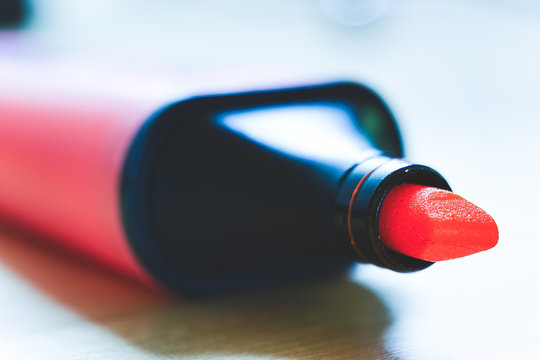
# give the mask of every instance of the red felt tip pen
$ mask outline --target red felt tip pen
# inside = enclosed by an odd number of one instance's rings
[[[495,246],[498,235],[494,221],[482,210],[453,193],[444,178],[431,168],[403,161],[402,144],[393,117],[383,101],[368,88],[349,82],[295,88],[186,98],[172,104],[165,101],[160,105],[115,100],[104,96],[65,97],[54,94],[35,98],[30,95],[0,96],[0,216],[38,231],[59,245],[70,248],[144,282],[174,290],[197,293],[230,288],[347,267],[356,260],[403,272],[422,270],[437,261],[468,255]]]

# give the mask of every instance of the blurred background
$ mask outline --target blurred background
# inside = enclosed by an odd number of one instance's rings
[[[261,338],[252,339],[262,347],[282,346],[283,352],[257,351],[243,343],[236,344],[246,358],[316,358],[317,350],[329,358],[465,359],[489,357],[490,359],[535,358],[540,335],[536,329],[539,317],[540,290],[536,281],[540,273],[536,254],[540,251],[538,224],[540,192],[535,188],[540,183],[540,3],[524,0],[68,1],[69,0],[26,1],[0,0],[0,57],[69,62],[85,62],[146,73],[174,74],[187,82],[204,78],[204,86],[194,86],[200,93],[207,89],[249,89],[260,84],[315,82],[328,80],[357,80],[375,89],[387,102],[396,115],[409,159],[439,169],[456,192],[478,204],[495,218],[500,230],[500,243],[495,249],[464,259],[437,264],[426,271],[402,275],[369,266],[357,266],[352,274],[352,285],[309,290],[315,298],[330,289],[344,296],[363,288],[359,301],[372,302],[367,311],[352,306],[330,313],[340,319],[354,317],[355,311],[371,320],[331,326],[324,335],[307,331],[313,339],[332,338],[335,342],[314,346],[315,340],[303,343],[304,351],[295,349],[283,339],[270,336],[270,345]],[[28,284],[32,276],[22,276],[8,254],[29,252],[45,265],[51,262],[28,249],[11,250],[13,246],[4,239],[4,265],[0,264],[0,287],[12,289],[10,295],[1,295],[0,323],[18,325],[0,333],[0,354],[24,359],[31,347],[51,358],[101,358],[113,354],[132,358],[240,358],[233,345],[227,351],[207,345],[186,350],[179,346],[156,352],[156,347],[138,348],[142,344],[160,343],[150,335],[156,330],[135,335],[123,328],[136,328],[148,323],[149,310],[162,300],[148,299],[139,290],[125,290],[119,299],[140,297],[145,316],[133,316],[133,312],[122,321],[122,330],[89,315],[78,300]],[[261,327],[269,318],[258,318],[260,311],[244,312],[237,309],[250,303],[245,298],[216,306],[228,308],[216,318],[230,320],[229,314],[259,319]],[[189,305],[190,324],[211,323],[207,314],[215,314],[216,305]],[[295,301],[283,300],[285,309],[273,309],[285,318],[302,310],[311,297],[294,296]],[[186,333],[177,330],[183,320],[159,323],[164,336],[176,336],[180,344]],[[49,329],[68,323],[86,335],[80,338],[65,330],[55,332]],[[107,281],[107,275],[86,275],[91,283]],[[358,336],[377,330],[369,342],[358,341]],[[211,336],[216,329],[209,324],[198,336]],[[184,306],[172,306],[180,319],[185,319]],[[301,332],[308,326],[300,321],[294,328]],[[112,306],[108,315],[114,317],[119,307]],[[383,314],[370,318],[370,308]],[[245,337],[251,335],[241,331],[230,336]],[[309,311],[324,312],[325,305]],[[231,328],[244,326],[231,320]],[[32,306],[32,316],[26,315],[27,308]]]
[[[527,1],[457,1],[450,4],[444,1],[340,0],[296,1],[164,1],[79,1],[55,0],[43,1],[1,0],[6,4],[19,4],[23,13],[19,28],[14,20],[2,33],[3,53],[14,52],[18,56],[85,60],[120,68],[134,66],[159,72],[170,71],[188,76],[196,72],[201,79],[207,72],[213,75],[207,82],[234,83],[249,89],[254,77],[306,81],[347,79],[366,83],[382,95],[396,114],[403,132],[409,156],[419,161],[437,162],[452,148],[453,163],[474,162],[478,173],[494,175],[495,164],[512,162],[523,171],[533,171],[525,153],[530,155],[536,134],[525,129],[534,125],[540,81],[540,30],[539,25],[540,5]],[[516,157],[512,150],[497,146],[503,141],[495,136],[500,130],[506,139],[520,137],[521,157]],[[473,154],[464,145],[476,147]],[[447,176],[455,172],[449,168]],[[498,171],[497,176],[508,176]]]

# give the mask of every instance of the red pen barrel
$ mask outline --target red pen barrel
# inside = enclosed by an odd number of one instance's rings
[[[151,114],[143,106],[108,100],[82,100],[61,97],[35,98],[31,96],[5,96],[0,98],[0,216],[6,221],[12,222],[43,235],[47,240],[81,253],[97,261],[146,283],[154,283],[137,261],[128,245],[122,225],[118,199],[119,185],[123,162],[130,143],[142,123]]]

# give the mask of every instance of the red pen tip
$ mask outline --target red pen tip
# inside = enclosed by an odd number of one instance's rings
[[[410,184],[402,184],[391,189],[384,200],[380,210],[379,219],[379,233],[382,241],[385,246],[399,253],[427,261],[436,261],[447,260],[465,256],[492,248],[497,244],[498,236],[498,230],[493,218],[477,206],[452,192],[435,188]]]

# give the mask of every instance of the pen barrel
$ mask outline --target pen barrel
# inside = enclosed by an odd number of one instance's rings
[[[51,243],[70,249],[89,258],[148,283],[155,283],[134,255],[125,235],[118,202],[121,171],[128,148],[136,133],[151,112],[138,104],[114,101],[97,97],[55,96],[40,95],[36,97],[22,93],[0,96],[0,214],[4,221],[9,221],[32,230]]]
[[[313,275],[347,268],[355,259],[336,219],[341,204],[336,204],[336,196],[356,164],[377,156],[402,157],[402,144],[391,113],[377,95],[362,85],[339,83],[301,88],[193,98],[158,109],[135,103],[90,99],[60,99],[0,98],[0,142],[2,146],[0,159],[0,211],[3,217],[35,230],[54,243],[67,247],[146,283],[189,292],[206,292]],[[331,125],[316,142],[306,145],[306,140],[317,134],[310,130],[321,121]],[[286,117],[287,121],[277,132],[267,125],[272,122]],[[332,151],[347,143],[351,150]],[[338,125],[343,128],[337,135],[332,129]],[[302,127],[290,125],[302,118]]]

